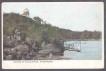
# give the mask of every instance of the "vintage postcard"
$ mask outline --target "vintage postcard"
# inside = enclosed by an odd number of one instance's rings
[[[99,69],[104,68],[104,3],[102,2],[11,2],[3,2],[2,5],[2,33],[2,68],[5,69]]]

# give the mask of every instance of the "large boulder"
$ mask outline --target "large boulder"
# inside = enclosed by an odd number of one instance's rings
[[[13,58],[13,56],[12,55],[8,55],[7,57],[6,55],[6,60],[12,60]]]
[[[17,55],[22,55],[22,52],[17,52]]]
[[[42,54],[47,54],[51,52],[53,53],[57,53],[61,52],[61,49],[54,44],[47,44],[41,48],[43,49],[38,52]]]
[[[17,55],[17,52],[15,48],[12,48],[9,52],[10,55]]]
[[[19,41],[21,42],[16,42],[15,44],[15,48],[16,47],[20,45],[24,45],[24,41]]]
[[[37,53],[44,54],[48,54],[53,51],[51,50],[53,49],[45,49],[41,50]]]
[[[20,45],[14,48],[18,50],[18,52],[29,52],[29,46],[25,45]]]

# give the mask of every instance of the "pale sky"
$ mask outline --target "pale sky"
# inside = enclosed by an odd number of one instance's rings
[[[40,2],[27,3],[17,2],[19,3],[2,3],[2,12],[8,13],[13,12],[22,14],[24,9],[27,8],[29,10],[30,16],[32,19],[34,16],[38,16],[48,23],[52,24],[53,26],[57,26],[61,28],[69,29],[73,31],[82,31],[87,30],[92,31],[96,30],[98,31],[102,31],[103,20],[104,16],[103,12],[104,12],[103,2],[68,2],[64,3],[66,2],[59,3],[53,2],[55,3],[51,2],[52,3],[48,2],[49,3],[43,2],[44,3]]]

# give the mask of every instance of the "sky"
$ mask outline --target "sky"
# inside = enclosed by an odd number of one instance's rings
[[[32,17],[37,16],[41,18],[48,23],[49,23],[54,26],[57,26],[61,28],[68,29],[74,31],[82,31],[86,30],[91,31],[102,31],[102,27],[104,19],[103,20],[104,16],[104,10],[103,6],[104,8],[103,2],[57,2],[59,3],[53,2],[55,3],[51,2],[45,2],[41,3],[43,2],[27,3],[28,2],[24,3],[20,2],[16,3],[12,2],[14,3],[4,3],[6,2],[2,3],[2,12],[8,13],[13,12],[22,14],[24,9],[26,8],[28,9],[30,14],[30,18],[34,18]]]

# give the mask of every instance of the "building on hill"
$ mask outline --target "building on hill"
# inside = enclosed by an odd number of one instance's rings
[[[30,17],[29,16],[29,11],[26,7],[26,9],[24,9],[22,16]]]

